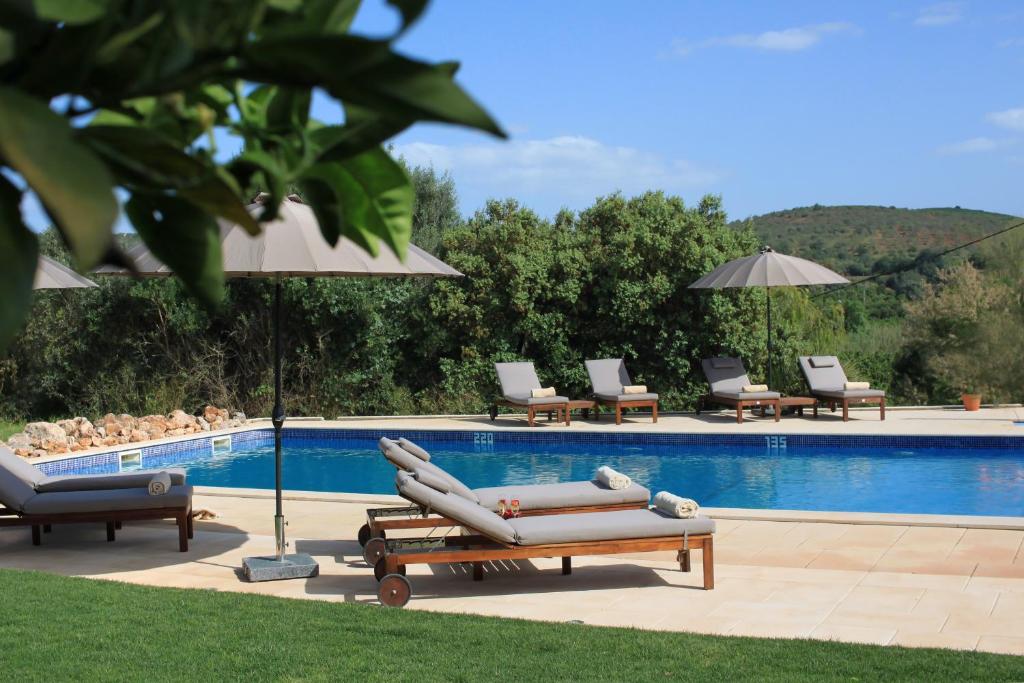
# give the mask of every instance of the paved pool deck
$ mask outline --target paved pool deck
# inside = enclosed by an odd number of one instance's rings
[[[462,565],[412,566],[408,573],[415,594],[407,609],[469,613],[550,621],[580,621],[584,624],[717,634],[828,639],[864,643],[968,649],[1024,655],[1024,519],[707,509],[719,523],[715,542],[716,589],[703,592],[699,558],[694,558],[692,574],[680,573],[673,552],[575,559],[573,575],[561,576],[559,559],[509,562],[486,566],[485,581],[475,583]],[[126,524],[114,544],[106,543],[103,525],[69,525],[44,535],[42,548],[31,546],[28,529],[0,529],[0,566],[160,586],[259,593],[283,597],[375,604],[377,584],[354,539],[367,507],[399,503],[398,497],[289,492],[285,505],[292,550],[310,553],[321,563],[321,575],[315,579],[251,584],[241,579],[240,568],[244,556],[271,554],[273,501],[269,491],[199,488],[194,506],[217,512],[216,520],[196,522],[196,535],[189,553],[178,553],[175,528],[167,523]],[[1006,435],[1024,436],[1024,428],[1013,424],[1024,412],[1014,407],[967,413],[961,410],[890,410],[884,423],[875,411],[853,411],[849,424],[825,411],[820,418],[751,419],[739,426],[725,413],[661,417],[657,426],[638,416],[617,427],[606,415],[602,423],[575,419],[569,428],[542,420],[537,430],[624,430],[696,432]],[[524,417],[459,417],[355,418],[317,422],[291,421],[292,426],[388,429],[527,429]]]

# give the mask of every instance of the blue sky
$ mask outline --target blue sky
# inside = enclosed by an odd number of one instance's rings
[[[1024,3],[1017,1],[931,2],[609,2],[563,1],[472,2],[438,0],[399,45],[414,57],[461,60],[460,81],[512,134],[508,143],[441,125],[418,125],[395,140],[397,151],[413,162],[450,170],[458,185],[462,212],[469,214],[491,197],[515,197],[548,217],[564,206],[576,210],[617,189],[631,195],[652,187],[678,194],[692,205],[706,192],[721,194],[731,218],[813,203],[966,207],[1024,215]],[[383,4],[368,0],[356,22],[357,30],[379,34],[394,26],[394,14]]]

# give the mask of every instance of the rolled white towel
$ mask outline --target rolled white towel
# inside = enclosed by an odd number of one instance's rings
[[[148,493],[152,496],[158,496],[165,495],[171,487],[171,478],[169,472],[163,471],[153,475],[148,485]]]
[[[623,394],[642,394],[647,393],[647,385],[623,385]]]
[[[536,388],[531,390],[531,398],[541,398],[556,397],[556,391],[554,387],[548,387],[546,388]]]
[[[845,390],[864,390],[870,388],[870,382],[859,381],[851,382],[849,381],[845,383]]]
[[[628,489],[632,484],[631,478],[607,466],[601,466],[596,473],[596,479],[601,483],[611,489],[616,490]]]
[[[768,385],[764,384],[753,384],[751,385],[744,385],[742,388],[742,392],[747,393],[751,393],[768,392]]]
[[[699,510],[699,506],[694,500],[675,495],[668,492],[663,491],[656,494],[653,500],[654,507],[660,511],[678,518],[687,519],[696,517]]]

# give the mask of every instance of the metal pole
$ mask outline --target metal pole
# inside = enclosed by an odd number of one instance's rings
[[[283,561],[286,546],[285,533],[285,524],[282,506],[282,428],[285,418],[282,396],[282,374],[281,309],[282,287],[280,276],[275,280],[274,325],[274,379],[275,401],[272,416],[272,422],[274,429],[275,463],[275,532],[277,561]]]
[[[771,310],[771,287],[767,287],[767,353],[767,381],[770,392],[775,390],[772,378],[772,333]]]

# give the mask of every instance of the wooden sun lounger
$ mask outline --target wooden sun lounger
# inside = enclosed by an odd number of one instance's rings
[[[508,544],[477,534],[454,536],[443,538],[387,540],[384,554],[375,565],[374,572],[379,582],[378,597],[383,605],[395,607],[405,606],[411,597],[411,584],[405,576],[407,564],[472,563],[473,581],[483,580],[484,563],[507,560],[562,557],[562,575],[571,574],[571,558],[575,556],[589,556],[677,550],[677,560],[683,573],[691,570],[690,551],[697,549],[702,550],[703,586],[705,590],[714,590],[713,534],[630,539],[595,542],[579,542],[529,546]]]
[[[527,410],[528,425],[532,427],[536,426],[535,422],[535,418],[538,413],[547,413],[549,421],[554,417],[559,422],[563,422],[568,426],[570,423],[570,416],[564,401],[548,404],[536,404],[528,405],[501,398],[493,401],[489,413],[489,417],[493,421],[497,418],[498,414],[497,408],[500,406],[523,409]]]
[[[145,509],[31,515],[22,513],[6,508],[0,509],[0,527],[21,526],[31,526],[33,546],[41,546],[41,531],[49,531],[52,525],[68,523],[90,523],[101,522],[106,523],[107,541],[112,543],[115,539],[115,530],[121,528],[122,522],[131,521],[175,519],[178,529],[179,551],[188,552],[189,541],[194,535],[191,505],[184,507],[176,507]]]
[[[749,408],[765,408],[765,406],[771,406],[774,410],[774,418],[777,423],[780,419],[781,411],[780,399],[762,399],[740,400],[727,397],[716,396],[713,394],[708,394],[699,398],[696,413],[698,416],[708,404],[716,404],[723,405],[734,408],[736,412],[736,421],[739,425],[743,423],[743,411]]]

